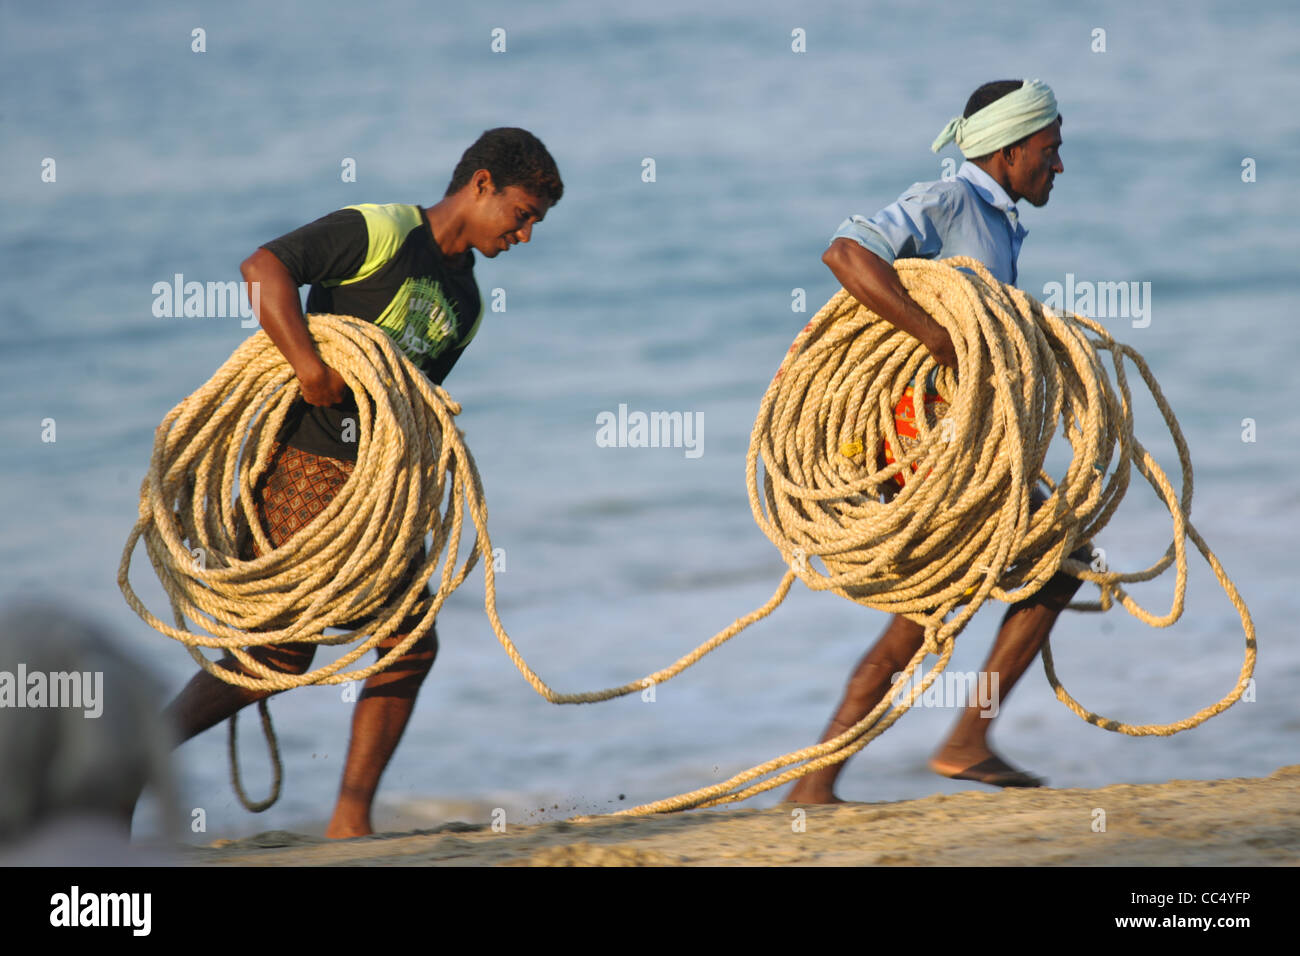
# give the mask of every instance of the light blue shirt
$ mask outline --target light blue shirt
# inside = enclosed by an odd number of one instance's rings
[[[1020,224],[1016,207],[1000,184],[978,166],[966,160],[959,169],[954,180],[914,183],[894,202],[869,219],[858,215],[844,221],[831,239],[850,238],[891,264],[897,258],[936,258],[963,255],[980,260],[998,280],[1014,285],[1017,277],[1017,258],[1027,230]]]

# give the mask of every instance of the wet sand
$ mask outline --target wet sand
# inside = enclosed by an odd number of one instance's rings
[[[281,831],[184,850],[185,863],[222,866],[782,866],[929,866],[1226,866],[1297,865],[1300,861],[1300,765],[1290,765],[1266,777],[1111,786],[1095,789],[978,790],[897,802],[690,812],[648,817],[604,817],[585,822],[561,821],[530,825],[507,823],[502,833],[485,824],[448,823],[437,828],[339,841]]]

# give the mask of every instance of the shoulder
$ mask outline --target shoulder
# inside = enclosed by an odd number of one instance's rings
[[[366,234],[366,250],[363,263],[354,278],[364,278],[372,275],[399,252],[413,231],[423,226],[425,221],[423,212],[418,206],[407,204],[360,204],[347,207],[343,210],[359,213],[364,223]]]
[[[342,211],[350,210],[360,214],[366,226],[372,246],[378,243],[393,242],[400,246],[410,232],[422,224],[424,217],[419,207],[413,204],[359,204],[346,207]]]
[[[958,212],[969,200],[967,185],[962,180],[955,178],[951,180],[940,180],[913,183],[899,196],[898,203],[945,211],[948,215]]]

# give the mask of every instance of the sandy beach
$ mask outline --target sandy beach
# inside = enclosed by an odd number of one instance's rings
[[[340,841],[280,831],[185,850],[185,862],[203,866],[925,866],[1285,866],[1300,863],[1300,765],[1290,765],[1266,777],[1109,786],[1097,789],[977,790],[908,801],[799,808],[788,804],[769,809],[701,811],[649,817],[615,817],[525,825],[505,824],[504,833],[488,824],[447,823],[437,828]]]

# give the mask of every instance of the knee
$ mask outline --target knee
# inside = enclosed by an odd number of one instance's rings
[[[1079,579],[1063,572],[1057,572],[1047,583],[1035,597],[1040,602],[1055,610],[1062,610],[1068,603],[1081,586],[1083,582]]]
[[[924,626],[900,615],[896,615],[877,644],[867,656],[867,662],[891,675],[903,671],[923,645],[925,632]]]
[[[405,672],[428,672],[436,658],[439,646],[435,628],[430,627],[429,631],[402,654],[398,661]],[[408,622],[403,633],[394,635],[379,642],[378,646],[380,655],[383,656],[402,643],[418,622]]]
[[[431,631],[409,649],[405,657],[421,667],[427,672],[434,662],[438,651],[438,643],[436,635]]]
[[[905,670],[910,658],[900,659],[884,655],[865,661],[850,678],[846,693],[849,698],[876,698],[882,686],[892,685]]]
[[[366,682],[366,695],[383,694],[393,696],[412,697],[419,689],[430,672],[436,656],[437,648],[437,637],[431,633],[424,636],[399,657],[389,660],[389,655],[405,638],[406,634],[399,634],[380,642],[377,650],[380,660],[386,662],[382,670],[370,676]]]
[[[294,644],[269,645],[247,649],[249,656],[265,666],[283,673],[299,675],[307,671],[313,660],[316,646],[312,644]],[[247,670],[235,663],[233,658],[227,658],[227,666],[231,669]]]

